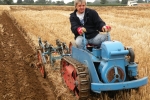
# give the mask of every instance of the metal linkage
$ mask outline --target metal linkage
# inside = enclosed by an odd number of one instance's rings
[[[69,53],[69,49],[66,44],[67,43],[61,42],[61,41],[57,39],[56,41],[57,49],[55,50],[59,50],[56,52],[59,52],[60,55],[65,55]]]
[[[56,42],[56,47],[54,47],[51,43],[50,45],[47,41],[43,41],[43,43],[40,37],[38,41],[40,49],[42,53],[42,59],[44,64],[48,63],[49,61],[52,67],[53,66],[54,66],[55,61],[60,59],[64,56],[66,56],[70,55],[69,52],[69,50],[66,44],[67,43],[61,42],[61,41],[57,39]]]

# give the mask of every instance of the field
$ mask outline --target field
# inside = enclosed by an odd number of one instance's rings
[[[39,72],[34,68],[29,66],[31,61],[27,61],[26,58],[27,55],[35,55],[35,48],[38,44],[38,37],[42,37],[42,40],[46,40],[51,44],[55,45],[55,40],[58,39],[69,44],[70,41],[74,41],[74,37],[70,29],[69,15],[74,9],[74,7],[54,6],[0,6],[0,41],[1,39],[0,48],[1,51],[0,56],[0,65],[1,63],[0,72],[0,100],[61,100],[75,100],[74,97],[66,88],[63,84],[60,75],[59,70],[52,70],[50,65],[46,65],[47,69],[48,78],[44,79],[40,76]],[[138,68],[140,78],[146,76],[150,76],[150,41],[150,6],[145,6],[141,6],[133,7],[88,7],[96,10],[100,16],[106,23],[112,27],[112,29],[110,33],[112,40],[116,40],[120,41],[127,47],[132,47],[135,53],[135,61],[139,63]],[[139,88],[139,90],[124,91],[120,91],[111,95],[108,93],[103,93],[99,95],[90,96],[89,100],[149,100],[150,96],[150,86],[148,81],[148,84]]]

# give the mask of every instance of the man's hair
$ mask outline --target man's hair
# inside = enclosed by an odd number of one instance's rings
[[[85,2],[86,4],[86,0],[74,0],[74,5],[76,8],[77,3],[81,2]]]

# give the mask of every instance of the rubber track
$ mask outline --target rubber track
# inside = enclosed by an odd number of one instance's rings
[[[88,68],[83,64],[73,58],[69,56],[64,56],[66,57],[61,58],[70,64],[74,66],[77,72],[78,77],[79,75],[78,79],[79,77],[78,87],[80,87],[79,90],[79,100],[87,100],[88,96],[89,98],[90,92],[90,79],[88,71]],[[62,69],[62,65],[61,63],[61,67]]]

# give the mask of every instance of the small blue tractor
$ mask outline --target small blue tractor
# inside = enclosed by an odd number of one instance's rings
[[[95,46],[87,47],[85,43],[85,35],[83,35],[84,37],[83,44],[84,42],[84,48],[80,49],[72,42],[69,47],[70,51],[70,56],[64,56],[61,61],[61,74],[64,81],[69,89],[72,90],[77,98],[82,100],[82,99],[86,100],[90,93],[90,91],[97,93],[101,93],[103,91],[108,91],[121,90],[128,89],[137,88],[144,85],[148,83],[148,79],[149,78],[145,77],[141,79],[138,79],[138,73],[137,69],[138,65],[134,61],[135,56],[133,51],[132,48],[125,48],[121,42],[117,41],[111,41],[109,33],[107,33],[108,35],[108,41],[103,42],[100,47]]]
[[[84,48],[82,49],[77,47],[74,42],[70,42],[69,46],[68,48],[65,44],[64,47],[62,42],[55,48],[51,45],[47,45],[47,43],[44,44],[46,45],[42,45],[42,43],[40,39],[39,40],[40,49],[38,49],[37,56],[38,54],[38,59],[39,63],[38,66],[43,66],[46,62],[47,56],[49,56],[50,62],[53,67],[55,60],[60,59],[60,72],[63,80],[66,85],[74,94],[79,100],[86,100],[90,94],[91,91],[95,93],[100,93],[103,91],[112,91],[130,89],[134,88],[138,88],[148,83],[148,77],[143,77],[145,78],[138,79],[138,64],[134,62],[135,56],[133,51],[132,48],[128,48],[124,47],[122,43],[118,41],[112,41],[108,32],[108,41],[103,42],[100,46],[87,46],[86,43],[85,35],[83,34],[84,38],[83,40]],[[52,56],[53,51],[54,52],[58,52],[60,56],[56,57],[58,58]]]

